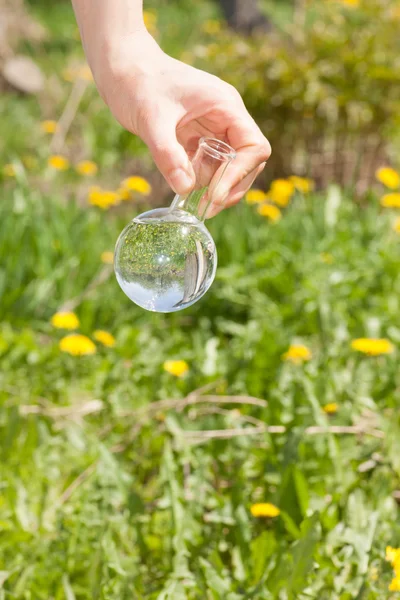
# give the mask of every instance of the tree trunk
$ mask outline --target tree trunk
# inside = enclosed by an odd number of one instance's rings
[[[271,29],[271,25],[269,21],[262,13],[259,8],[257,0],[218,0],[227,21],[230,26],[237,31],[249,35],[257,31],[265,32]]]

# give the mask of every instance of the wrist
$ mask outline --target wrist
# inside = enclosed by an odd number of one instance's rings
[[[97,86],[102,96],[106,98],[109,92],[108,88],[118,82],[122,82],[127,76],[132,83],[143,75],[157,71],[165,55],[157,43],[144,27],[122,35],[111,35],[96,39],[97,50],[91,53],[91,59],[88,59]]]

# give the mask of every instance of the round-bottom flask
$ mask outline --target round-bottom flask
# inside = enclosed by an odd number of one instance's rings
[[[136,304],[145,309],[157,312],[173,312],[186,308],[201,298],[207,291],[214,280],[217,263],[217,256],[215,244],[205,225],[190,213],[179,209],[162,208],[146,212],[136,218],[123,230],[116,244],[114,267],[118,283],[127,296]]]
[[[213,203],[217,187],[228,165],[235,156],[235,152],[227,143],[211,138],[202,138],[192,162],[196,183],[192,191],[185,196],[176,196],[169,208],[161,208],[142,213],[126,226],[118,238],[115,250],[114,265],[117,281],[124,292],[134,303],[147,310],[166,313],[181,310],[193,304],[205,294],[214,280],[217,263],[217,255],[214,242],[204,223],[209,208]]]

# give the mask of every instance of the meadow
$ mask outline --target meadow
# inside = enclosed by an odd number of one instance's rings
[[[48,31],[39,47],[26,44],[47,76],[48,87],[41,98],[1,94],[0,115],[2,121],[0,231],[0,358],[0,600],[124,600],[243,600],[374,600],[397,597],[400,587],[400,442],[398,347],[400,343],[400,220],[400,175],[386,163],[374,176],[375,184],[362,196],[333,182],[322,190],[298,173],[260,182],[237,207],[224,212],[207,223],[218,248],[219,264],[215,284],[200,302],[179,314],[152,314],[135,307],[117,286],[112,265],[114,244],[123,226],[146,207],[169,203],[171,198],[140,141],[121,129],[101,103],[84,62],[70,4],[41,0],[30,7]],[[208,34],[189,26],[193,17],[183,1],[151,8],[145,16],[169,52],[178,54]],[[203,2],[198,9],[208,31],[215,29],[218,16],[214,5]],[[290,14],[281,7],[274,16],[278,24]]]

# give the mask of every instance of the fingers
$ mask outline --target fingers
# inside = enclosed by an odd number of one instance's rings
[[[140,135],[149,148],[153,158],[158,168],[174,191],[179,194],[186,194],[192,189],[195,183],[195,175],[186,152],[182,145],[178,141],[176,135],[176,127],[177,119],[174,118],[174,111],[165,109],[161,112],[158,107],[154,110],[150,111],[145,115],[141,115],[141,120]]]
[[[223,200],[222,204],[214,200],[207,212],[207,218],[211,218],[216,215],[224,209],[237,204],[251,187],[255,180],[265,167],[265,162],[248,175],[238,184],[231,190],[225,200]]]
[[[271,153],[271,148],[269,143],[246,110],[233,121],[227,132],[229,143],[237,150],[237,156],[224,175],[215,193],[214,202],[222,206],[229,197],[231,205],[233,196],[240,195],[241,192],[245,193],[250,186],[255,177],[252,178],[252,174],[257,172],[258,168],[264,168],[266,162],[269,158]]]

